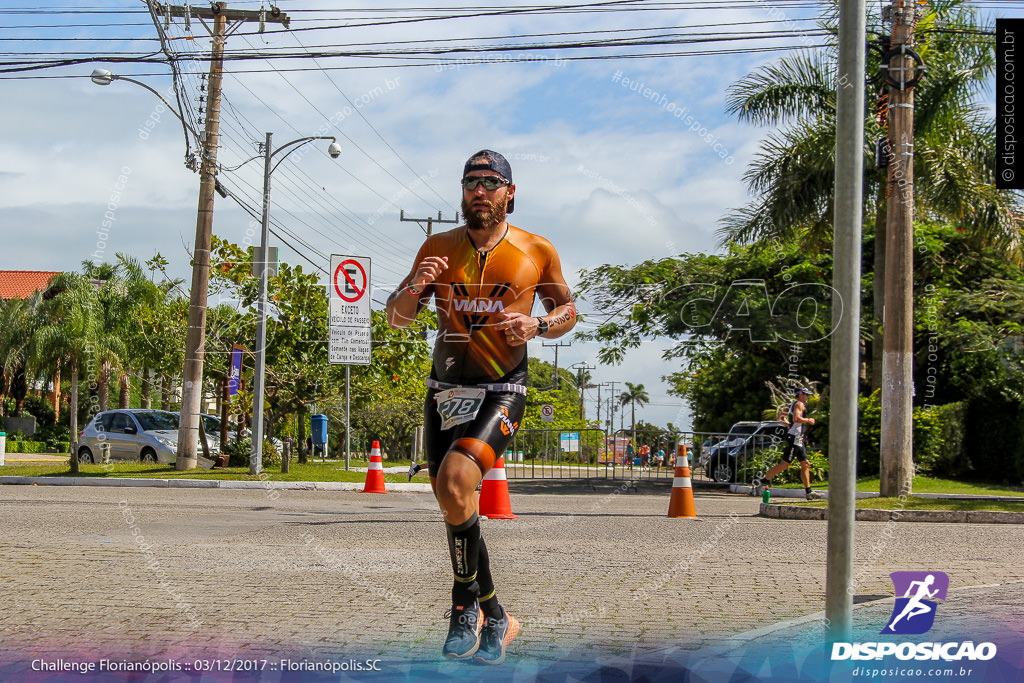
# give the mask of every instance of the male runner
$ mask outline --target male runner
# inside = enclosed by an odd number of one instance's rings
[[[768,471],[765,476],[766,484],[770,489],[772,477],[790,467],[794,454],[801,466],[800,478],[805,488],[805,496],[808,501],[816,497],[810,486],[810,463],[808,459],[804,440],[806,431],[805,425],[814,425],[814,418],[805,417],[806,409],[806,401],[810,396],[810,391],[805,388],[799,388],[795,393],[796,400],[791,403],[788,412],[788,422],[790,426],[786,434],[786,445],[782,455],[782,460]]]
[[[526,403],[527,357],[526,342],[536,337],[557,338],[572,330],[577,317],[571,293],[562,276],[559,258],[549,241],[508,224],[505,215],[513,211],[515,190],[510,166],[502,154],[482,149],[464,165],[462,209],[467,225],[429,237],[416,255],[412,271],[387,301],[388,322],[394,327],[408,326],[433,295],[439,324],[425,404],[425,449],[431,484],[445,520],[454,578],[448,636],[443,647],[443,655],[497,664],[504,660],[508,644],[518,634],[519,622],[498,603],[490,570],[489,557],[480,532],[475,491],[483,476],[505,451],[522,419]],[[547,315],[532,317],[535,294],[540,298]]]

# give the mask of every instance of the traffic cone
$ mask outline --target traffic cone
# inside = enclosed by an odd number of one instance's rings
[[[667,516],[671,518],[686,518],[697,519],[696,515],[690,471],[688,463],[686,445],[679,445],[676,461],[676,468],[674,476],[669,509]]]
[[[379,441],[373,441],[371,451],[369,464],[364,488],[362,492],[375,493],[388,493],[385,489],[385,485]]]
[[[494,466],[483,478],[480,497],[479,515],[491,519],[517,519],[516,515],[512,514],[510,500],[509,491],[503,457],[499,457]]]

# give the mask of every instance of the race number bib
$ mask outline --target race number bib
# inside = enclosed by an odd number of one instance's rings
[[[447,430],[457,425],[471,421],[475,418],[481,407],[486,393],[486,389],[471,387],[462,387],[440,391],[435,396],[438,412],[442,419],[441,430]]]

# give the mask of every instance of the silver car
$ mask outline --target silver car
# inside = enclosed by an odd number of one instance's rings
[[[78,459],[81,463],[102,462],[104,446],[109,446],[110,461],[138,460],[151,462],[174,463],[176,458],[178,429],[178,417],[173,412],[145,409],[119,409],[98,413],[79,436]]]
[[[79,439],[78,458],[81,463],[102,462],[104,445],[109,446],[109,457],[111,461],[133,460],[173,464],[176,460],[179,423],[179,413],[148,409],[117,409],[98,413],[82,432]],[[219,430],[217,436],[209,435],[208,442],[211,452],[219,452]],[[204,416],[204,428],[210,430],[212,416]]]

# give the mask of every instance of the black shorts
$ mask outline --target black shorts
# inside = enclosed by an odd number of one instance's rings
[[[478,413],[472,421],[456,425],[447,430],[441,431],[442,420],[433,398],[440,390],[428,389],[425,402],[424,448],[430,477],[436,477],[442,462],[448,451],[454,447],[471,457],[485,474],[493,467],[498,457],[502,456],[511,442],[523,419],[526,405],[526,395],[508,392],[488,392]]]
[[[808,460],[806,450],[806,446],[802,443],[798,447],[796,444],[796,436],[787,432],[786,437],[786,445],[781,459],[786,462],[791,463],[795,454],[797,460],[801,462]]]

